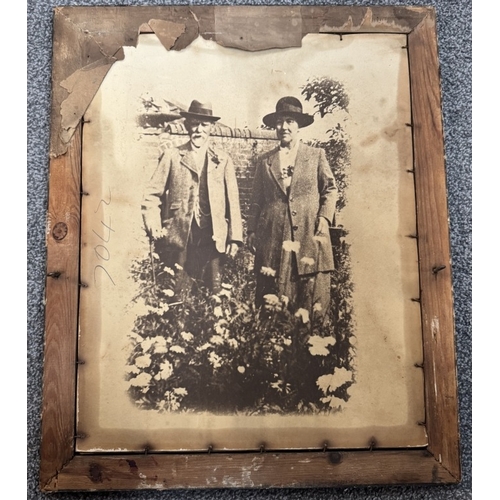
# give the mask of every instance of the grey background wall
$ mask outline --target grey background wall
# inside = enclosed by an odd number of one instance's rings
[[[154,5],[177,4],[270,4],[279,5],[333,3],[341,5],[432,5],[437,9],[439,54],[441,69],[446,154],[455,301],[456,335],[463,476],[462,484],[454,486],[342,488],[338,489],[264,490],[148,491],[104,493],[57,493],[57,498],[70,500],[99,499],[161,499],[177,498],[202,500],[265,499],[318,499],[343,498],[348,500],[403,499],[467,499],[472,497],[472,446],[471,432],[472,410],[471,381],[472,377],[471,346],[472,331],[471,320],[471,263],[472,203],[471,186],[472,136],[471,127],[472,105],[472,37],[471,28],[472,4],[471,0],[355,1],[338,0],[334,2],[273,0],[265,1],[201,1],[197,2],[148,0],[104,0],[70,1],[28,0],[28,179],[27,192],[28,214],[27,224],[28,290],[28,367],[27,380],[28,418],[27,439],[28,449],[27,478],[27,498],[41,499],[47,496],[38,491],[38,480],[44,320],[43,300],[45,275],[45,252],[44,241],[47,198],[52,27],[52,8],[59,5]]]

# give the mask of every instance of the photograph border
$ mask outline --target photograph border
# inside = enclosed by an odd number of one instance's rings
[[[452,283],[444,149],[435,11],[429,7],[306,7],[246,6],[166,7],[67,7],[54,9],[53,91],[49,199],[46,234],[47,264],[40,488],[44,491],[247,487],[316,487],[383,484],[458,483],[461,475],[459,450],[457,386]],[[227,46],[248,50],[296,46],[307,33],[330,33],[342,36],[351,33],[404,33],[407,37],[411,93],[411,127],[413,135],[413,173],[415,180],[417,215],[417,233],[406,236],[417,239],[419,259],[420,296],[411,299],[421,304],[424,359],[416,368],[424,371],[426,420],[420,423],[426,427],[429,445],[424,448],[379,449],[374,435],[363,450],[338,450],[331,442],[316,451],[265,452],[265,442],[259,450],[227,453],[210,446],[205,453],[158,453],[146,442],[143,453],[75,454],[75,441],[83,437],[76,429],[76,373],[79,360],[77,348],[79,299],[81,284],[79,272],[81,196],[82,117],[93,96],[77,94],[78,86],[99,74],[102,80],[114,61],[122,58],[118,25],[123,27],[122,45],[134,45],[140,32],[155,32],[166,47],[178,50],[186,46],[199,35]],[[83,24],[89,37],[82,43],[71,30]],[[259,34],[255,36],[255,20],[259,22]],[[85,31],[78,27],[78,37],[85,36]],[[103,46],[109,55],[103,60]],[[99,39],[92,35],[93,30],[99,33]],[[106,8],[106,15],[96,15]]]

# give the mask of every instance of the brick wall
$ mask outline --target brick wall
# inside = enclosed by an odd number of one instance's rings
[[[249,210],[250,200],[257,159],[264,153],[276,147],[277,141],[274,131],[266,130],[258,130],[252,131],[245,129],[230,128],[216,124],[212,138],[212,143],[229,154],[234,162],[239,190],[243,218],[246,219]],[[187,142],[188,138],[186,131],[181,123],[171,123],[165,128],[142,128],[140,135],[141,142],[146,149],[147,160],[156,164],[161,149],[175,147]]]

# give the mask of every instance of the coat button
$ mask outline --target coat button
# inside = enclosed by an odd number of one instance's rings
[[[297,227],[299,226],[295,225],[291,228],[295,231],[299,228]]]
[[[289,201],[293,201],[293,197],[291,195],[289,198]]]
[[[297,213],[295,210],[291,212],[292,216],[296,216],[297,214]]]

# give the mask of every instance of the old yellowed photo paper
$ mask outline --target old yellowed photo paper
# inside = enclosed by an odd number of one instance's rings
[[[225,47],[200,37],[181,51],[167,51],[155,34],[142,34],[136,47],[124,47],[124,59],[114,63],[85,114],[83,131],[82,186],[81,283],[78,358],[77,429],[85,437],[77,441],[77,451],[175,451],[346,448],[426,446],[423,374],[419,286],[409,75],[405,34],[306,35],[298,47],[253,52]]]

